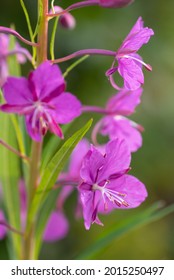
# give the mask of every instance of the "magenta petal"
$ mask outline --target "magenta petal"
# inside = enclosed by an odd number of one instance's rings
[[[71,121],[75,118],[79,116],[81,113],[81,104],[79,100],[73,95],[71,93],[65,92],[66,93],[62,93],[61,95],[54,99],[49,104],[55,106],[55,109],[53,117],[55,118],[56,122],[60,123],[61,124],[65,124]],[[51,115],[51,111],[50,109],[50,113]]]
[[[117,138],[124,139],[126,142],[128,146],[130,151],[133,152],[137,151],[142,145],[142,137],[140,132],[136,128],[134,123],[127,119],[122,118],[118,116],[118,119],[113,117],[107,117],[103,118],[103,128],[100,132],[104,135],[108,135],[111,141]]]
[[[107,104],[106,109],[111,113],[119,115],[125,115],[123,116],[129,115],[133,113],[137,105],[140,104],[140,98],[143,90],[141,89],[143,88],[140,88],[134,91],[123,90],[118,93],[111,98]]]
[[[51,242],[57,241],[64,238],[67,234],[69,229],[69,226],[68,221],[65,216],[62,212],[54,211],[51,215],[47,223],[43,237],[44,241]]]
[[[26,114],[28,111],[28,113],[32,111],[33,111],[32,107],[28,108],[28,110],[25,106],[19,105],[14,105],[4,104],[0,106],[0,110],[4,112],[11,113]]]
[[[95,192],[91,191],[91,186],[83,182],[79,188],[80,192],[80,196],[83,210],[83,215],[85,228],[88,230],[90,229],[91,223],[97,222],[96,223],[100,224],[100,222],[97,216],[97,209],[95,203]]]
[[[118,66],[118,70],[119,74],[123,77],[124,81],[124,87],[129,90],[135,90],[139,88],[143,83],[144,85],[144,78],[142,70],[142,65],[141,65],[137,63],[133,60],[129,58],[122,58],[118,60],[119,65]]]
[[[142,21],[142,17],[139,17],[135,24],[134,25],[125,39],[124,42],[130,40],[134,35],[135,34],[136,34],[143,28],[144,24],[143,19]]]
[[[80,173],[82,179],[86,182],[93,185],[94,182],[95,184],[98,180],[99,171],[103,166],[105,162],[105,160],[103,156],[96,148],[92,146],[91,149],[86,155],[83,161],[82,166]]]
[[[122,50],[125,49],[129,51],[138,51],[142,46],[144,44],[148,43],[149,40],[152,35],[154,35],[154,33],[152,29],[145,27],[143,27],[144,24],[141,17],[139,17],[137,21],[126,38],[125,39],[119,50],[119,53],[122,53]]]
[[[86,139],[82,139],[84,140],[81,140],[73,151],[73,153],[71,155],[71,159],[69,167],[69,172],[71,176],[75,178],[79,178],[80,174],[80,169],[82,165],[82,162],[84,157],[87,153],[89,149],[89,143]]]
[[[52,121],[50,122],[49,123],[49,127],[50,131],[59,137],[63,139],[63,133],[60,127],[55,121],[52,117]]]
[[[0,239],[3,239],[7,233],[7,231],[6,227],[0,224]],[[0,210],[0,222],[6,222],[4,214],[2,210]]]
[[[106,150],[105,151],[106,155],[104,159],[105,159],[103,166],[98,176],[98,182],[109,179],[110,176],[121,172],[122,171],[128,169],[130,164],[131,159],[131,155],[128,147],[125,141],[117,138],[117,139],[114,140],[109,142],[106,146]]]
[[[123,205],[121,206],[122,209],[133,208],[138,207],[147,197],[147,191],[143,183],[133,176],[131,175],[124,175],[126,180],[125,182],[126,183],[122,185],[117,183],[113,181],[111,182],[110,187],[120,193],[125,194],[124,200],[130,205],[126,207]],[[114,207],[119,208],[121,207],[116,206]]]
[[[9,105],[26,105],[31,104],[31,103],[33,100],[32,94],[29,88],[28,81],[26,78],[20,77],[22,78],[17,78],[9,77],[7,80],[7,81],[3,87],[4,97],[6,101]]]
[[[32,127],[32,122],[33,114],[29,114],[31,115],[27,115],[26,118],[25,117],[27,131],[31,138],[37,142],[39,142],[43,139],[42,138],[41,132],[39,126],[39,122],[38,120],[34,127]]]
[[[102,200],[101,201],[98,207],[98,209],[99,213],[106,214],[117,208],[118,209],[128,209],[137,207],[146,199],[147,195],[147,191],[143,183],[133,176],[131,175],[123,175],[122,177],[118,178],[115,180],[111,180],[109,184],[107,186],[108,191],[110,190],[115,193],[116,197],[117,196],[119,202],[119,198],[120,199],[124,200],[127,204],[127,206],[126,207],[123,203],[119,206],[115,203],[106,198],[107,208],[108,209],[104,208],[104,204]],[[118,196],[120,192],[121,196]]]
[[[49,95],[51,100],[54,96],[58,96],[61,92],[63,92],[65,88],[65,84],[64,79],[60,70],[58,66],[56,65],[52,65],[48,62],[44,62],[34,71],[30,73],[29,78],[29,82],[32,86],[32,90],[34,90],[36,95],[38,99],[43,100],[46,102],[49,100],[45,101],[44,98],[48,98]]]

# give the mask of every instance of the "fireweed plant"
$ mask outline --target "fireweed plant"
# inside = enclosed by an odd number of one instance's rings
[[[9,249],[10,258],[17,259],[37,259],[43,241],[52,242],[63,238],[68,234],[69,223],[64,211],[64,203],[74,189],[77,194],[77,204],[75,216],[83,217],[85,229],[89,230],[93,223],[103,225],[101,216],[108,214],[115,209],[128,209],[137,207],[147,198],[147,190],[143,183],[133,176],[128,174],[130,170],[131,153],[137,151],[142,145],[142,126],[136,123],[129,118],[139,104],[143,90],[142,86],[144,82],[143,67],[150,71],[152,70],[151,66],[143,61],[142,57],[137,53],[142,46],[148,42],[154,33],[152,29],[144,26],[143,19],[139,17],[121,45],[117,50],[91,49],[80,50],[61,58],[55,58],[54,51],[54,43],[57,26],[70,29],[75,28],[75,19],[71,13],[74,9],[83,8],[87,6],[99,6],[99,8],[120,8],[132,4],[132,0],[89,0],[75,3],[65,9],[48,0],[38,0],[38,19],[35,31],[31,28],[30,19],[24,1],[20,0],[21,5],[25,14],[31,40],[26,40],[13,28],[0,26],[0,45],[1,127],[1,143],[2,164],[0,170],[1,179],[0,194],[1,207],[0,214],[0,240],[8,235],[10,244]],[[73,92],[67,92],[65,79],[67,74],[87,57],[92,55],[111,56],[112,63],[106,73],[106,77],[113,87],[114,94],[103,108],[95,106],[82,105]],[[61,144],[64,138],[63,127],[85,112],[101,114],[101,119],[94,126],[92,132],[91,143],[86,139],[82,139],[91,126],[92,120]],[[151,216],[157,208],[153,207],[143,212],[133,224],[150,221],[167,213],[168,209],[154,217]],[[19,64],[31,61],[31,70],[27,77],[21,77]],[[60,63],[80,57],[62,74]],[[99,145],[97,139],[98,134],[108,136],[109,141],[103,145]],[[115,71],[123,78],[123,88],[117,85],[114,75]],[[50,42],[48,38],[48,25],[51,20],[55,21]],[[31,47],[31,53],[19,44],[18,40]],[[70,159],[67,171],[62,170],[68,159]],[[127,231],[132,227],[128,226]],[[112,241],[112,237],[107,239]]]

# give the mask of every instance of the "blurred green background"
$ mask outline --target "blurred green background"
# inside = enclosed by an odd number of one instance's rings
[[[152,64],[153,72],[144,71],[145,77],[144,91],[141,104],[132,118],[146,128],[143,137],[144,146],[132,156],[131,173],[139,178],[146,185],[149,195],[145,203],[137,209],[122,211],[115,211],[108,216],[102,216],[101,218],[105,225],[103,228],[93,224],[90,231],[84,230],[83,219],[75,220],[73,212],[75,208],[76,197],[73,193],[65,204],[65,211],[70,220],[70,231],[68,237],[61,241],[51,244],[44,244],[40,259],[73,259],[92,243],[100,233],[106,231],[112,225],[146,208],[154,202],[161,200],[168,204],[174,202],[174,31],[174,19],[173,15],[174,5],[174,0],[135,0],[134,4],[126,8],[117,10],[92,7],[77,10],[73,12],[77,22],[77,27],[73,31],[58,30],[56,42],[56,57],[61,57],[79,49],[90,48],[99,48],[116,50],[140,15],[142,16],[146,26],[151,27],[156,35],[139,52],[147,63]],[[161,220],[131,232],[110,245],[97,258],[99,259],[174,259],[174,215],[169,215]],[[106,57],[90,57],[67,76],[68,89],[79,97],[84,104],[99,105],[103,106],[107,100],[114,92],[107,80],[105,73],[112,63],[112,58]],[[24,37],[29,38],[24,16],[18,0],[8,0],[0,2],[0,25],[9,26],[14,23],[17,31],[21,33]],[[36,1],[25,0],[34,27],[36,20]],[[86,114],[74,122],[74,129],[82,126],[92,115]],[[0,259],[7,259],[6,241],[0,241]],[[56,5],[62,3],[62,7],[66,7],[74,1],[55,1]],[[30,65],[28,64],[23,67],[23,75],[28,73]],[[63,71],[70,62],[61,65]],[[93,115],[95,122],[99,116]]]

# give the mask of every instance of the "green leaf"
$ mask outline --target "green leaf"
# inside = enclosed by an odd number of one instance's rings
[[[38,211],[42,205],[48,194],[53,187],[58,177],[59,173],[60,173],[75,147],[89,129],[92,123],[91,119],[86,125],[69,138],[50,160],[43,172],[43,176],[41,177],[41,181],[35,193],[31,206],[29,210],[28,219],[28,230],[30,230],[30,227],[32,222],[35,218],[38,212]]]
[[[173,212],[174,212],[174,204],[171,205],[167,207],[160,209],[158,208],[162,206],[158,203],[156,203],[149,207],[148,209],[144,210],[131,218],[130,217],[113,226],[106,232],[102,235],[98,236],[96,242],[89,246],[88,247],[81,255],[79,255],[77,259],[90,259],[95,257],[112,242],[118,239],[124,235],[137,228],[141,227],[150,223],[158,220]]]
[[[46,144],[43,149],[42,156],[41,168],[41,172],[43,171],[50,160],[56,152],[60,147],[62,142],[62,140],[55,135],[53,134],[51,134],[51,136]],[[65,126],[64,125],[63,131],[64,136],[65,134],[70,127],[71,125],[71,123]]]
[[[20,205],[19,190],[20,168],[20,160],[17,155],[14,154],[6,148],[1,146],[0,149],[0,159],[1,157],[0,166],[0,175],[2,183],[3,191],[3,199],[4,207],[6,211],[9,224],[15,229],[20,230]],[[0,138],[8,144],[14,148],[18,150],[18,147],[16,139],[16,131],[15,127],[12,122],[15,118],[15,116],[9,115],[5,113],[0,113]],[[12,258],[19,259],[21,253],[20,249],[21,243],[21,237],[14,233],[9,232],[10,239],[9,252]],[[16,55],[12,55],[7,58],[8,68],[9,74],[13,76],[20,76],[20,66],[17,60]],[[15,36],[10,36],[9,46],[9,50],[13,50],[16,44]]]
[[[3,200],[5,209],[7,213],[8,221],[9,224],[16,229],[20,230],[20,212],[19,205],[20,207],[19,196],[19,189],[18,185],[20,176],[19,171],[19,158],[14,154],[8,150],[4,147],[0,146],[0,175],[2,183],[3,191]],[[16,141],[15,134],[11,120],[11,116],[1,113],[0,116],[0,137],[7,143],[16,149],[17,144]],[[9,233],[12,243],[10,247],[10,252],[16,260],[20,258],[20,252],[21,238],[17,234]]]
[[[36,226],[35,239],[35,246],[34,251],[35,249],[34,255],[34,259],[38,259],[39,252],[41,247],[42,241],[43,232],[44,232],[48,219],[52,211],[54,210],[59,192],[60,192],[60,188],[59,188],[55,190],[52,190],[49,194],[40,211],[39,218],[38,216],[38,221]]]

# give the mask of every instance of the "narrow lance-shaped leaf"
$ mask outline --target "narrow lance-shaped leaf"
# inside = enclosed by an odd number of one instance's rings
[[[4,194],[3,199],[4,206],[6,210],[7,214],[8,222],[14,229],[20,230],[20,213],[19,190],[18,185],[20,176],[19,159],[15,154],[8,150],[4,147],[0,147],[0,153],[1,157],[0,166],[0,176],[2,181],[3,193]],[[12,124],[12,118],[16,116],[10,116],[1,112],[0,117],[0,138],[8,144],[12,146],[13,148],[18,149],[15,132],[14,126]],[[15,233],[11,235],[9,231],[10,239],[12,243],[8,245],[10,249],[9,252],[12,258],[20,258],[20,251],[21,237]],[[9,74],[15,76],[19,76],[20,72],[20,66],[17,61],[16,55],[8,56],[8,62]],[[9,50],[11,50],[15,47],[16,41],[14,37],[10,36],[9,46]]]
[[[42,169],[43,171],[50,160],[56,152],[61,146],[62,140],[55,135],[53,134],[52,133],[48,141],[44,146],[42,154],[41,172],[42,174]],[[63,133],[65,136],[65,134],[70,127],[71,126],[71,122],[70,124],[65,125],[63,129]],[[49,150],[49,154],[48,152]],[[66,136],[65,137],[66,139]]]
[[[60,192],[60,188],[51,191],[48,196],[41,209],[36,227],[35,240],[35,246],[34,251],[35,249],[34,255],[35,259],[38,259],[39,252],[41,247],[42,241],[43,232],[44,232],[47,222],[52,211],[54,210],[59,192]]]
[[[159,208],[159,203],[156,203],[147,209],[142,211],[132,218],[130,218],[130,217],[123,221],[117,224],[113,227],[113,226],[106,232],[102,235],[97,237],[97,240],[86,249],[82,254],[78,256],[78,259],[90,259],[94,257],[96,258],[99,253],[104,249],[111,243],[116,240],[120,238],[125,234],[126,234],[135,229],[141,227],[150,223],[158,220],[164,217],[169,214],[174,212],[174,204],[171,205],[167,207],[160,209]]]
[[[49,162],[46,167],[43,171],[43,175],[41,179],[41,181],[35,193],[31,206],[29,210],[28,221],[28,230],[30,229],[31,223],[35,218],[39,210],[47,196],[49,192],[53,187],[58,177],[59,173],[60,173],[71,154],[73,150],[78,143],[83,137],[89,129],[92,123],[91,119],[85,126],[78,131],[66,141],[63,145],[56,153]]]

